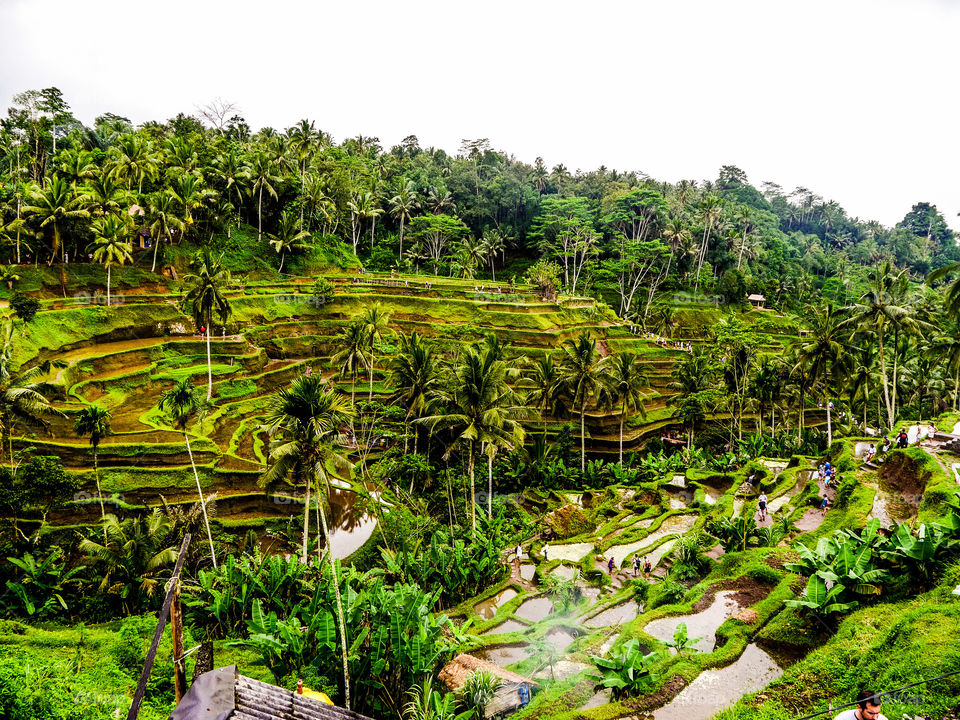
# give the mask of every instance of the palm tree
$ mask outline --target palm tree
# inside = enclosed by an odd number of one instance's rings
[[[286,254],[298,250],[302,250],[310,247],[301,241],[311,238],[310,234],[300,229],[300,223],[291,212],[284,210],[281,214],[277,232],[272,235],[268,234],[269,243],[280,256],[281,260],[278,272],[282,273],[283,264]]]
[[[710,235],[713,226],[722,213],[722,202],[720,198],[714,195],[707,195],[701,202],[699,208],[703,219],[704,229],[696,272],[694,295],[698,292],[701,270],[708,251]]]
[[[518,420],[525,416],[524,409],[516,406],[514,393],[507,383],[508,368],[505,361],[498,358],[498,349],[488,343],[475,343],[462,353],[448,386],[436,395],[440,413],[423,418],[419,421],[434,430],[437,426],[448,427],[453,435],[444,457],[446,460],[454,449],[466,450],[468,475],[470,479],[472,529],[476,530],[475,461],[479,448],[488,456],[488,512],[492,514],[492,460],[498,450],[510,450],[522,446],[525,434]]]
[[[350,465],[346,458],[334,451],[334,446],[341,441],[341,428],[351,422],[355,414],[354,407],[335,391],[325,389],[319,375],[302,376],[295,377],[290,387],[278,390],[271,398],[266,418],[266,427],[272,438],[270,452],[273,463],[263,477],[262,482],[269,485],[292,475],[296,483],[305,482],[306,488],[302,560],[307,563],[311,485],[316,486],[319,497],[317,503],[335,591],[342,657],[346,708],[350,708],[350,688],[348,664],[348,646],[339,583],[339,575],[332,551],[325,509],[326,499],[325,494],[331,470],[349,474]]]
[[[78,437],[89,436],[94,458],[95,481],[97,489],[97,494],[101,509],[102,520],[105,521],[106,516],[101,488],[99,480],[98,459],[98,447],[101,440],[113,433],[110,423],[111,415],[109,411],[97,405],[87,405],[77,414],[74,424],[74,429]]]
[[[110,215],[120,215],[128,201],[128,193],[115,182],[111,175],[105,172],[100,171],[92,174],[88,181],[83,187],[83,192],[80,199],[84,207],[92,217],[104,217]]]
[[[186,275],[184,280],[190,287],[184,299],[184,305],[188,308],[196,326],[205,328],[208,366],[208,387],[207,402],[212,399],[212,366],[210,345],[211,327],[215,316],[222,324],[227,321],[232,312],[230,304],[223,292],[230,282],[230,273],[222,267],[222,257],[215,258],[207,248],[196,255],[192,264],[195,273]]]
[[[95,221],[92,226],[94,233],[94,241],[89,247],[93,252],[94,260],[106,266],[107,270],[107,306],[110,306],[111,296],[111,271],[114,264],[122,266],[128,262],[132,262],[132,246],[128,239],[130,230],[129,226],[122,220],[115,216],[111,215]]]
[[[0,428],[3,434],[3,444],[8,448],[11,471],[15,471],[12,441],[12,423],[16,420],[29,424],[44,424],[44,416],[62,414],[51,406],[47,396],[55,391],[58,385],[42,379],[50,373],[52,365],[48,360],[16,375],[12,372],[13,338],[13,324],[9,321],[0,332]]]
[[[188,377],[178,382],[173,388],[163,393],[159,405],[160,410],[166,413],[172,424],[183,433],[198,492],[199,499],[203,512],[204,521],[209,542],[213,567],[217,568],[216,556],[206,509],[206,504],[200,484],[186,427],[191,418],[200,414],[204,408],[204,404],[199,399],[196,388],[190,384]]]
[[[183,233],[185,229],[184,222],[177,216],[175,206],[176,196],[170,192],[158,192],[148,196],[148,226],[151,238],[154,244],[154,249],[151,272],[155,272],[156,268],[158,249],[165,237],[170,242],[173,231]]]
[[[64,225],[70,220],[90,217],[89,213],[81,207],[81,202],[72,189],[69,183],[58,176],[52,176],[44,189],[36,188],[31,195],[31,204],[22,208],[24,214],[36,218],[39,222],[40,229],[49,229],[51,233],[51,258],[48,264],[52,264],[59,250],[63,261],[65,251],[61,242]]]
[[[21,279],[21,275],[17,274],[15,265],[0,265],[0,283],[7,283],[8,289],[12,290],[15,282]]]
[[[701,348],[697,348],[682,359],[673,367],[672,380],[667,387],[678,392],[677,396],[670,399],[669,404],[677,405],[680,415],[684,418],[688,436],[687,447],[692,450],[694,432],[697,421],[704,417],[709,394],[714,387],[715,366],[709,354]]]
[[[927,352],[945,365],[945,370],[952,375],[953,397],[953,412],[958,410],[958,394],[960,394],[960,335],[954,327],[953,332],[947,332],[936,336],[928,347]]]
[[[359,320],[349,324],[345,330],[336,338],[337,345],[340,349],[331,359],[332,366],[337,367],[340,377],[349,376],[351,380],[351,404],[355,404],[356,379],[360,371],[370,365],[367,349],[367,340],[363,325]]]
[[[567,340],[561,348],[559,388],[571,405],[579,409],[581,432],[581,472],[585,472],[585,412],[588,401],[599,396],[609,379],[595,340],[584,330],[576,340]]]
[[[126,179],[128,189],[132,189],[132,183],[135,179],[138,183],[138,195],[142,194],[142,184],[144,179],[156,177],[159,168],[156,155],[149,141],[134,133],[130,133],[122,136],[111,150],[112,157],[112,171],[117,178]]]
[[[120,595],[125,614],[130,614],[139,608],[139,597],[142,592],[149,598],[164,587],[158,576],[160,571],[176,562],[178,555],[177,550],[166,544],[172,529],[172,522],[156,507],[150,515],[129,517],[121,522],[114,514],[107,514],[102,524],[106,542],[102,544],[88,538],[81,540],[79,547],[81,551],[91,556],[103,566],[103,578],[99,587],[100,591]]]
[[[192,173],[181,173],[171,182],[170,191],[182,206],[183,212],[184,235],[194,224],[193,211],[201,206],[202,202],[213,197],[215,193],[211,190],[204,187],[202,179]]]
[[[525,403],[541,411],[542,416],[550,415],[555,416],[565,411],[560,394],[560,378],[559,369],[552,355],[545,355],[538,360],[526,363],[528,368],[521,379],[520,384],[529,388],[525,397]],[[546,418],[543,416],[543,427],[544,439],[546,438],[547,428]]]
[[[405,420],[408,424],[413,419],[422,417],[430,411],[434,398],[441,389],[441,371],[439,359],[424,343],[420,335],[415,331],[408,336],[401,335],[399,339],[399,351],[391,361],[392,381],[395,391],[392,397],[392,401],[406,408]],[[414,432],[414,454],[418,452],[418,432]]]
[[[353,199],[347,203],[351,214],[353,230],[352,234],[354,253],[356,254],[362,229],[362,222],[367,219],[372,220],[371,231],[371,253],[373,248],[376,218],[384,212],[377,205],[377,198],[374,192],[368,190],[364,190],[355,194]]]
[[[809,337],[799,339],[796,344],[796,366],[803,365],[812,382],[822,384],[825,394],[825,403],[827,410],[827,436],[828,448],[832,443],[831,396],[832,386],[843,367],[849,365],[847,361],[849,357],[848,348],[840,319],[842,314],[835,311],[832,305],[828,304],[822,313],[814,313],[811,317],[811,333]]]
[[[869,332],[877,338],[881,375],[883,381],[884,401],[887,412],[887,427],[892,429],[896,420],[897,398],[897,376],[900,334],[915,334],[923,330],[932,331],[934,327],[930,323],[920,320],[907,304],[906,298],[909,282],[906,270],[894,275],[890,262],[883,263],[870,273],[868,287],[860,302],[854,306],[849,317],[843,322],[843,326]],[[890,330],[894,333],[893,343],[894,351],[892,380],[888,372],[885,338]]]
[[[622,352],[605,358],[604,369],[608,375],[607,383],[605,388],[611,402],[620,404],[619,440],[619,463],[622,467],[623,455],[623,427],[628,411],[636,411],[646,420],[646,410],[644,404],[645,395],[642,388],[649,385],[649,379],[637,356],[631,353]]]
[[[262,238],[262,202],[264,190],[276,200],[278,195],[275,185],[281,181],[281,177],[276,173],[270,160],[264,152],[256,152],[246,165],[245,172],[251,182],[250,193],[257,196],[258,238],[258,244]]]
[[[399,249],[399,258],[402,262],[403,252],[403,243],[405,223],[411,219],[412,212],[417,208],[417,202],[415,186],[411,180],[402,179],[393,197],[390,198],[390,215],[400,222]]]
[[[752,382],[754,397],[759,403],[759,419],[758,426],[759,432],[763,434],[763,425],[764,411],[768,405],[771,410],[771,438],[775,433],[775,414],[776,402],[783,379],[783,367],[779,360],[769,356],[764,356],[760,361]]]
[[[380,303],[376,303],[366,308],[360,320],[367,341],[369,345],[369,391],[368,402],[372,402],[372,394],[376,344],[388,330],[388,325],[390,317],[390,313],[384,309]]]
[[[482,253],[487,259],[490,264],[492,279],[495,283],[495,262],[497,254],[505,251],[506,245],[506,239],[498,230],[490,230],[485,232],[481,240],[480,249]]]

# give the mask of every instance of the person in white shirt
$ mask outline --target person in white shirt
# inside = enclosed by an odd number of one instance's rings
[[[888,720],[881,712],[881,698],[877,697],[873,691],[867,690],[862,690],[858,695],[856,699],[857,707],[843,711],[834,718],[834,720]]]

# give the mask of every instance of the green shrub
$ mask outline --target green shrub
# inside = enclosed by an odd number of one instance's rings
[[[127,672],[133,677],[138,677],[144,661],[145,655],[141,633],[141,621],[139,617],[131,617],[124,620],[114,642],[110,648],[110,652],[116,662],[117,666]]]
[[[662,582],[653,586],[649,594],[648,610],[665,605],[677,603],[681,601],[686,591],[685,586],[668,577]]]

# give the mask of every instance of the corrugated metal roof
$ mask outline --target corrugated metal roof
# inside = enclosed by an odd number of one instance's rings
[[[171,716],[170,720],[372,720],[361,714],[315,700],[277,686],[262,682],[239,674],[234,666],[217,669],[203,675],[193,684]]]

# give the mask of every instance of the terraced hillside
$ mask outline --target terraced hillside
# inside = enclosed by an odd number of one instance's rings
[[[629,350],[641,354],[650,377],[646,419],[629,418],[624,441],[630,449],[671,422],[667,386],[675,360],[683,354],[633,334],[610,310],[587,297],[544,303],[530,287],[482,288],[470,281],[341,274],[326,277],[337,289],[330,303],[318,303],[312,293],[312,277],[282,282],[248,283],[227,292],[234,313],[225,327],[214,327],[211,342],[214,409],[188,431],[204,492],[217,492],[220,519],[238,530],[261,526],[266,520],[296,513],[295,503],[264,495],[256,483],[266,464],[267,440],[260,426],[269,395],[309,368],[350,393],[351,379],[335,376],[329,359],[337,350],[337,335],[370,304],[378,301],[390,315],[390,333],[419,332],[447,354],[492,332],[514,357],[539,358],[585,330],[598,337],[602,353]],[[72,432],[75,414],[86,404],[96,403],[111,411],[114,434],[102,441],[99,450],[103,492],[119,502],[136,505],[157,503],[161,492],[168,503],[191,503],[196,496],[185,441],[158,409],[159,396],[182,378],[206,385],[206,345],[178,306],[178,295],[155,284],[121,296],[122,304],[107,308],[89,301],[90,296],[44,299],[40,313],[18,343],[15,359],[23,368],[47,358],[57,363],[49,378],[61,388],[54,406],[61,412],[44,428],[19,425],[12,428],[12,450],[33,447],[37,453],[58,455],[68,468],[84,475],[84,492],[94,494],[90,446]],[[587,413],[588,450],[595,454],[617,452],[619,418],[613,410],[595,409]],[[96,502],[92,498],[51,515],[52,522],[70,524],[94,519]],[[376,437],[358,438],[354,452],[376,450],[368,445],[393,441],[401,432],[400,426],[379,421]],[[378,358],[371,392],[379,398],[386,398],[386,346]],[[566,420],[546,417],[548,432],[556,432]],[[685,327],[693,342],[699,342],[695,321]],[[360,377],[356,391],[363,395],[368,383]],[[710,308],[693,314],[709,322]],[[784,340],[771,332],[771,348]]]

